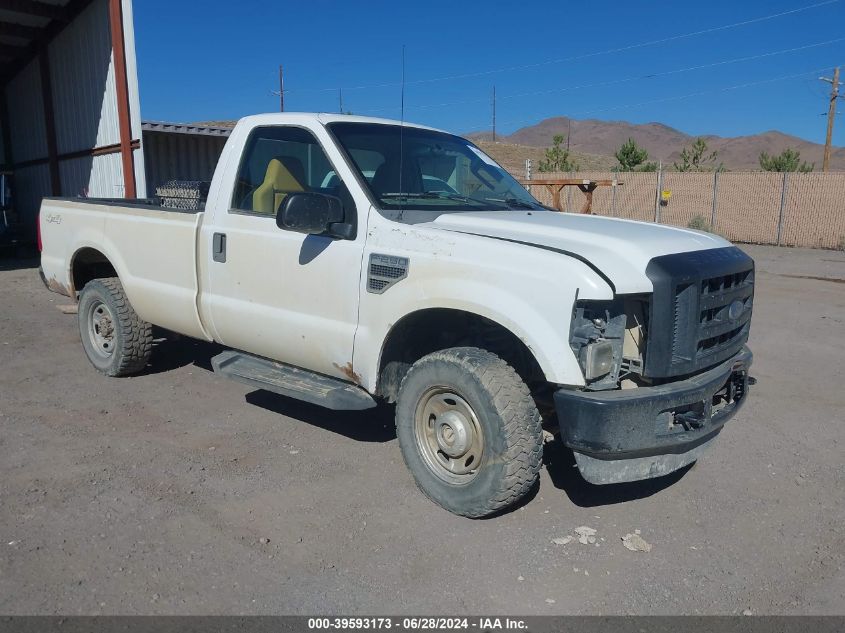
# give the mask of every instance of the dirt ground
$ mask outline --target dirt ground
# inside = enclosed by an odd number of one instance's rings
[[[147,374],[129,379],[107,379],[94,371],[82,352],[75,318],[56,309],[68,300],[43,289],[34,262],[0,262],[0,578],[0,614],[153,614],[353,613],[514,614],[845,613],[845,283],[845,252],[748,247],[759,268],[751,342],[757,383],[745,408],[726,428],[709,454],[690,470],[649,483],[595,487],[582,482],[567,451],[548,447],[539,491],[526,505],[495,519],[472,521],[447,514],[418,493],[401,459],[388,406],[371,412],[336,413],[249,388],[211,373],[209,361],[219,348],[185,339],[160,344]],[[583,525],[596,529],[596,544],[552,543]],[[620,538],[637,530],[652,547],[649,552],[628,551]]]

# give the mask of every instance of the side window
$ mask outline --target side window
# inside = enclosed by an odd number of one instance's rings
[[[301,128],[279,126],[257,127],[248,139],[239,169],[231,206],[234,210],[274,216],[286,196],[295,192],[315,192],[341,196],[341,189],[345,188],[316,139],[309,131]]]

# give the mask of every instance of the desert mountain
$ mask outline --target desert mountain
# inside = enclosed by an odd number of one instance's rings
[[[509,135],[496,137],[499,143],[512,144],[537,148],[550,146],[555,135],[567,136],[571,126],[570,148],[574,153],[610,157],[628,138],[632,138],[649,152],[649,159],[670,165],[679,159],[680,151],[693,141],[696,137],[659,123],[634,124],[622,121],[578,120],[565,117],[554,117],[542,121],[535,125],[524,127]],[[736,137],[721,137],[713,135],[705,135],[709,148],[718,151],[718,158],[729,169],[736,170],[759,169],[758,155],[764,151],[770,154],[778,154],[788,147],[801,151],[801,159],[816,165],[816,169],[820,171],[824,146],[777,131],[769,131],[760,134]],[[831,159],[831,168],[835,170],[845,170],[845,148],[834,147]],[[492,136],[488,131],[466,135],[477,141],[490,141]]]

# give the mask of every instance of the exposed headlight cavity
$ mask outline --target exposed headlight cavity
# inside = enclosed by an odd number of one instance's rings
[[[639,306],[640,297],[620,297],[610,301],[577,301],[573,308],[570,344],[578,359],[585,376],[586,388],[590,390],[602,390],[615,388],[619,385],[620,370],[624,365],[628,371],[634,358],[642,355],[636,344],[632,345],[626,338],[631,338],[631,323],[643,318]]]
[[[593,380],[609,374],[613,370],[614,343],[608,340],[586,344],[580,349],[580,361],[587,380]]]

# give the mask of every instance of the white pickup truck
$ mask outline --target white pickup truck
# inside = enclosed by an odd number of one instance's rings
[[[544,207],[492,159],[466,139],[425,127],[354,116],[317,114],[271,114],[240,120],[222,152],[203,210],[179,211],[161,207],[161,200],[45,199],[39,215],[43,278],[49,289],[79,300],[78,321],[84,349],[94,368],[112,377],[144,371],[152,351],[151,325],[220,344],[228,349],[212,360],[215,370],[253,386],[335,409],[366,409],[382,401],[396,404],[396,430],[402,454],[420,489],[443,508],[468,517],[488,516],[514,504],[538,483],[545,429],[558,430],[587,482],[609,484],[661,476],[695,461],[746,399],[752,355],[747,348],[753,297],[754,261],[729,242],[707,233],[618,219],[559,213]]]

